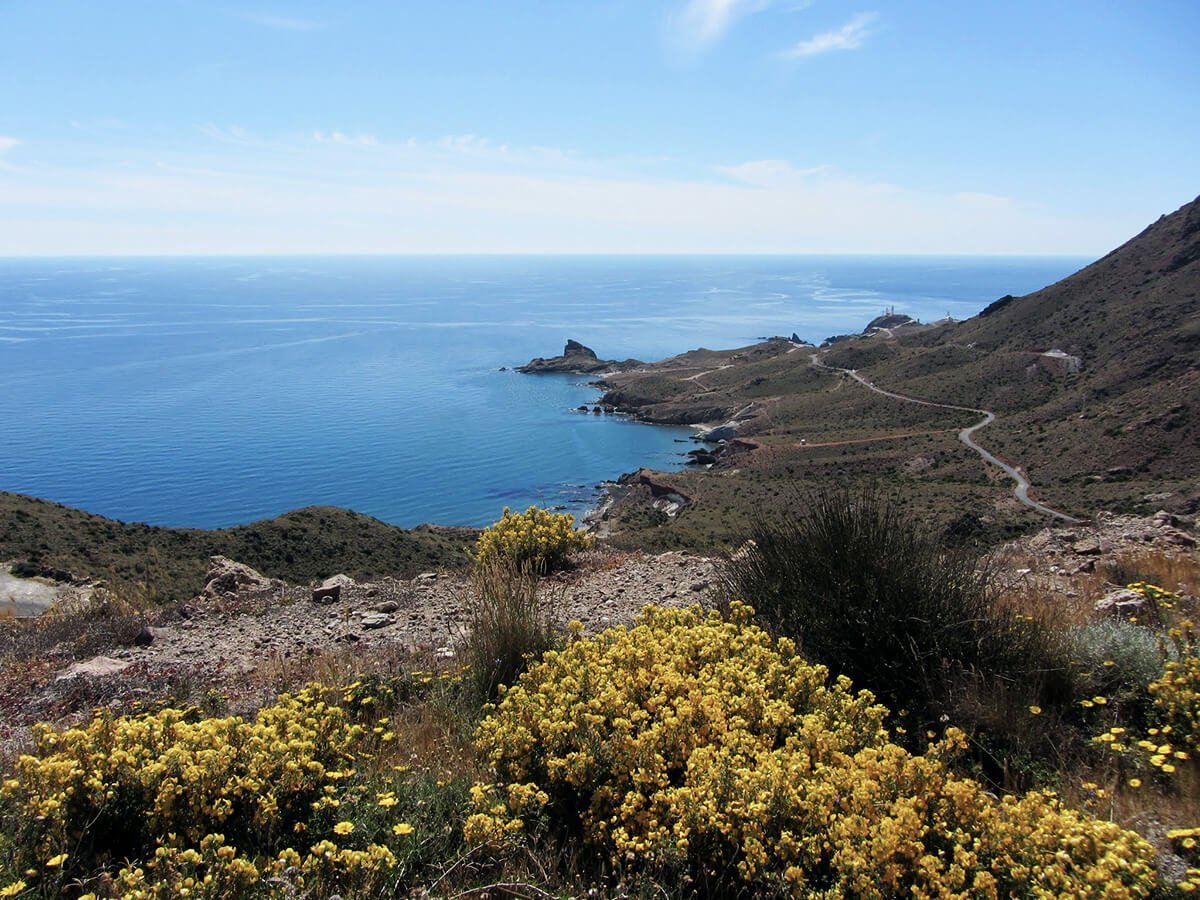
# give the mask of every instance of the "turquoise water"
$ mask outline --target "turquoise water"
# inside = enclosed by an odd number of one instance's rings
[[[500,368],[559,353],[567,337],[581,340],[603,357],[656,359],[696,347],[735,347],[765,335],[798,333],[807,340],[859,329],[887,305],[924,320],[968,317],[1004,293],[1024,294],[1077,270],[1085,259],[830,257],[436,257],[240,258],[0,260],[0,490],[28,493],[119,519],[177,526],[217,527],[243,523],[314,503],[344,506],[396,524],[487,524],[507,506],[546,505],[580,512],[596,500],[598,483],[643,465],[659,468],[679,466],[688,431],[572,412],[598,394],[575,377],[523,376]]]

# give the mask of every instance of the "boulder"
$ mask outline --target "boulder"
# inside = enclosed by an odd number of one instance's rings
[[[723,441],[731,440],[737,437],[738,431],[738,422],[731,421],[721,425],[708,429],[699,431],[693,436],[695,440],[712,443]]]
[[[218,555],[210,557],[210,564],[202,596],[215,599],[230,594],[236,595],[241,591],[247,589],[255,590],[273,588],[282,585],[281,581],[267,577],[245,564]]]
[[[132,665],[131,661],[119,660],[105,656],[96,656],[91,659],[73,664],[64,672],[58,675],[56,680],[60,681],[80,677],[102,677],[121,673]]]
[[[339,601],[342,588],[354,585],[354,581],[344,574],[339,574],[326,579],[313,590],[312,601],[319,604],[328,605]]]
[[[1108,592],[1104,597],[1095,603],[1094,611],[1101,614],[1123,618],[1127,618],[1140,612],[1146,605],[1146,598],[1138,592],[1125,588],[1120,588]]]

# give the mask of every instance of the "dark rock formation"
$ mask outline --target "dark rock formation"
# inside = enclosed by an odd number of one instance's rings
[[[559,373],[578,374],[591,374],[614,371],[622,371],[642,365],[639,361],[630,359],[619,361],[599,359],[593,350],[570,338],[567,342],[562,355],[548,359],[539,357],[532,360],[526,365],[518,367],[516,371],[527,374]]]

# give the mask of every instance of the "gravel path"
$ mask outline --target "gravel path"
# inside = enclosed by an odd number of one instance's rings
[[[1079,519],[1053,509],[1030,498],[1028,494],[1031,484],[1019,469],[1001,460],[974,441],[973,436],[976,431],[994,422],[996,418],[994,412],[988,410],[935,402],[920,399],[879,388],[858,374],[856,370],[829,366],[821,362],[819,353],[811,353],[810,358],[812,366],[830,371],[841,372],[875,393],[905,402],[938,408],[974,413],[985,417],[979,422],[958,432],[959,441],[980,455],[984,461],[998,467],[1015,482],[1014,495],[1021,504],[1032,510],[1068,523],[1080,523]]]

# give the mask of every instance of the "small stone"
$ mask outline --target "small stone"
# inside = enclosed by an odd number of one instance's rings
[[[363,616],[360,622],[361,626],[365,629],[376,629],[384,627],[393,623],[394,621],[393,617],[384,612],[373,612]]]
[[[1165,527],[1163,537],[1166,542],[1177,546],[1186,547],[1194,547],[1197,541],[1192,536],[1181,530],[1173,527]]]
[[[376,604],[374,608],[378,613],[393,613],[399,609],[399,603],[393,600],[388,600]]]

